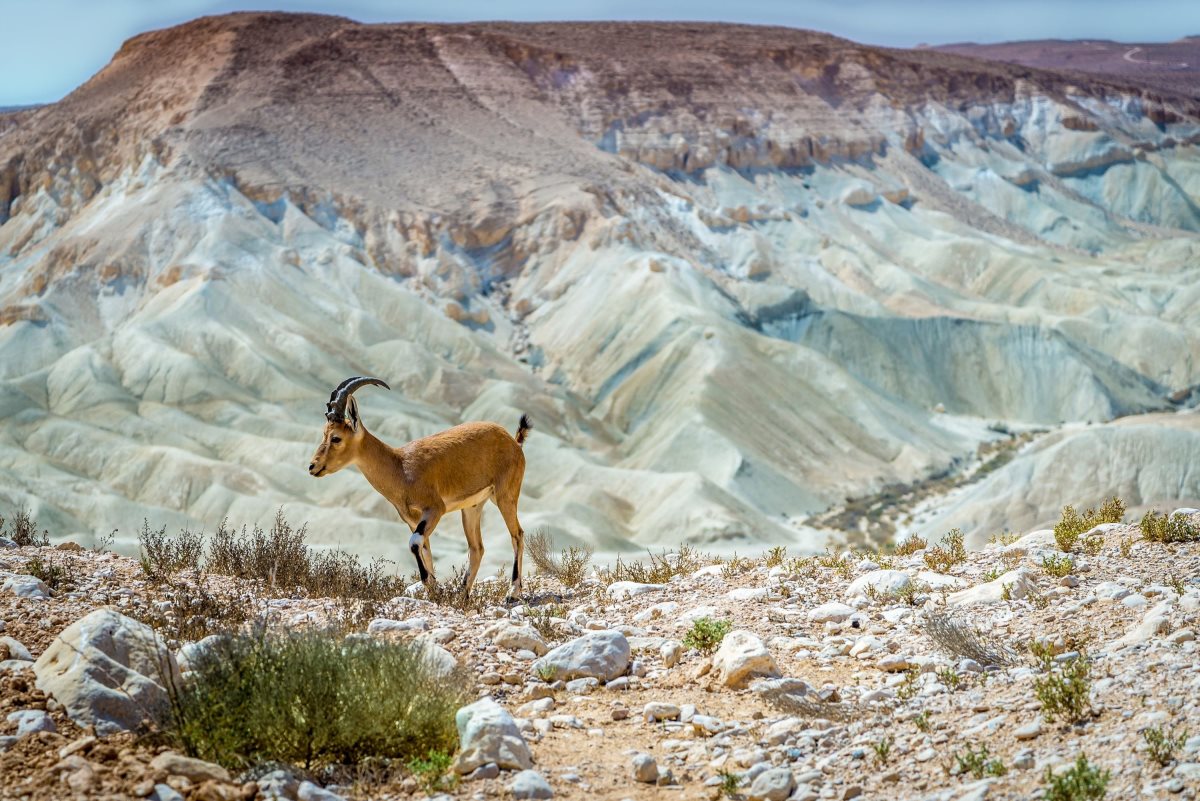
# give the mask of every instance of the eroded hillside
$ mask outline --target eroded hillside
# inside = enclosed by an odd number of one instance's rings
[[[821,541],[803,520],[848,497],[944,471],[999,435],[991,423],[1050,428],[1186,407],[1200,381],[1197,353],[1200,105],[1193,99],[1119,79],[1093,80],[927,51],[889,51],[800,30],[692,24],[370,25],[315,15],[235,14],[141,35],[125,44],[108,67],[58,104],[21,112],[0,128],[0,494],[67,532],[130,531],[141,517],[193,526],[269,517],[282,504],[320,540],[396,555],[405,541],[390,506],[351,471],[314,483],[305,473],[327,391],[350,373],[381,375],[394,389],[362,396],[367,426],[387,440],[405,440],[468,419],[533,417],[523,523],[610,549],[693,540],[721,550],[755,541]],[[1133,506],[1200,497],[1200,474],[1168,469],[1123,491]],[[1094,502],[1110,488],[1059,471],[1044,497]],[[1176,415],[1177,441],[1200,439],[1200,416]],[[456,522],[446,522],[440,554],[463,548]],[[1022,524],[1046,521],[1057,509],[1024,509]],[[495,514],[484,516],[485,538],[503,531]]]

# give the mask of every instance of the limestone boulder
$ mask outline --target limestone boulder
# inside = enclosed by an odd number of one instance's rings
[[[98,734],[104,735],[138,728],[144,720],[164,720],[168,709],[167,682],[180,682],[180,674],[173,654],[151,628],[122,614],[106,606],[74,622],[59,634],[34,664],[37,686],[61,703],[72,720],[82,726],[94,725]]]

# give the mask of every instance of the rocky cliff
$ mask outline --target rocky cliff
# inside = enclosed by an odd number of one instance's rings
[[[481,417],[514,426],[522,410],[533,415],[523,522],[609,549],[693,540],[718,548],[765,541],[820,542],[804,517],[891,482],[915,480],[962,461],[1004,421],[1014,427],[1086,423],[1186,406],[1200,380],[1200,206],[1200,101],[1126,77],[1092,78],[929,51],[888,51],[802,30],[702,24],[370,25],[315,15],[234,14],[141,35],[124,44],[110,65],[61,102],[0,117],[0,501],[29,504],[59,531],[131,530],[141,517],[190,526],[267,518],[278,505],[310,523],[313,538],[375,553],[399,553],[404,534],[391,509],[353,470],[316,483],[305,474],[328,388],[354,372],[383,376],[395,390],[362,393],[367,427],[394,442]],[[1179,499],[1192,489],[1170,481],[1140,483],[1130,504]],[[1109,489],[1062,474],[1048,498],[1096,499]],[[455,521],[446,521],[440,553],[464,547]],[[497,516],[485,515],[485,539],[503,531]]]

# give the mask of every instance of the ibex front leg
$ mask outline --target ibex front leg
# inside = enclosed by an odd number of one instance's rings
[[[436,580],[433,560],[429,543],[429,539],[441,518],[442,512],[435,510],[426,510],[410,537],[409,547],[416,560],[421,581],[430,588]]]

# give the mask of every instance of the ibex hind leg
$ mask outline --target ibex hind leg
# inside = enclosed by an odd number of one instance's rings
[[[510,534],[514,555],[512,571],[512,585],[509,597],[519,597],[522,592],[524,532],[520,525],[517,515],[516,500],[515,496],[511,498],[503,498],[497,497],[496,501]]]
[[[464,508],[461,513],[463,526],[468,546],[469,563],[463,582],[463,595],[469,595],[475,581],[482,559],[484,551],[481,530],[481,520],[483,508],[483,501],[475,506]]]

